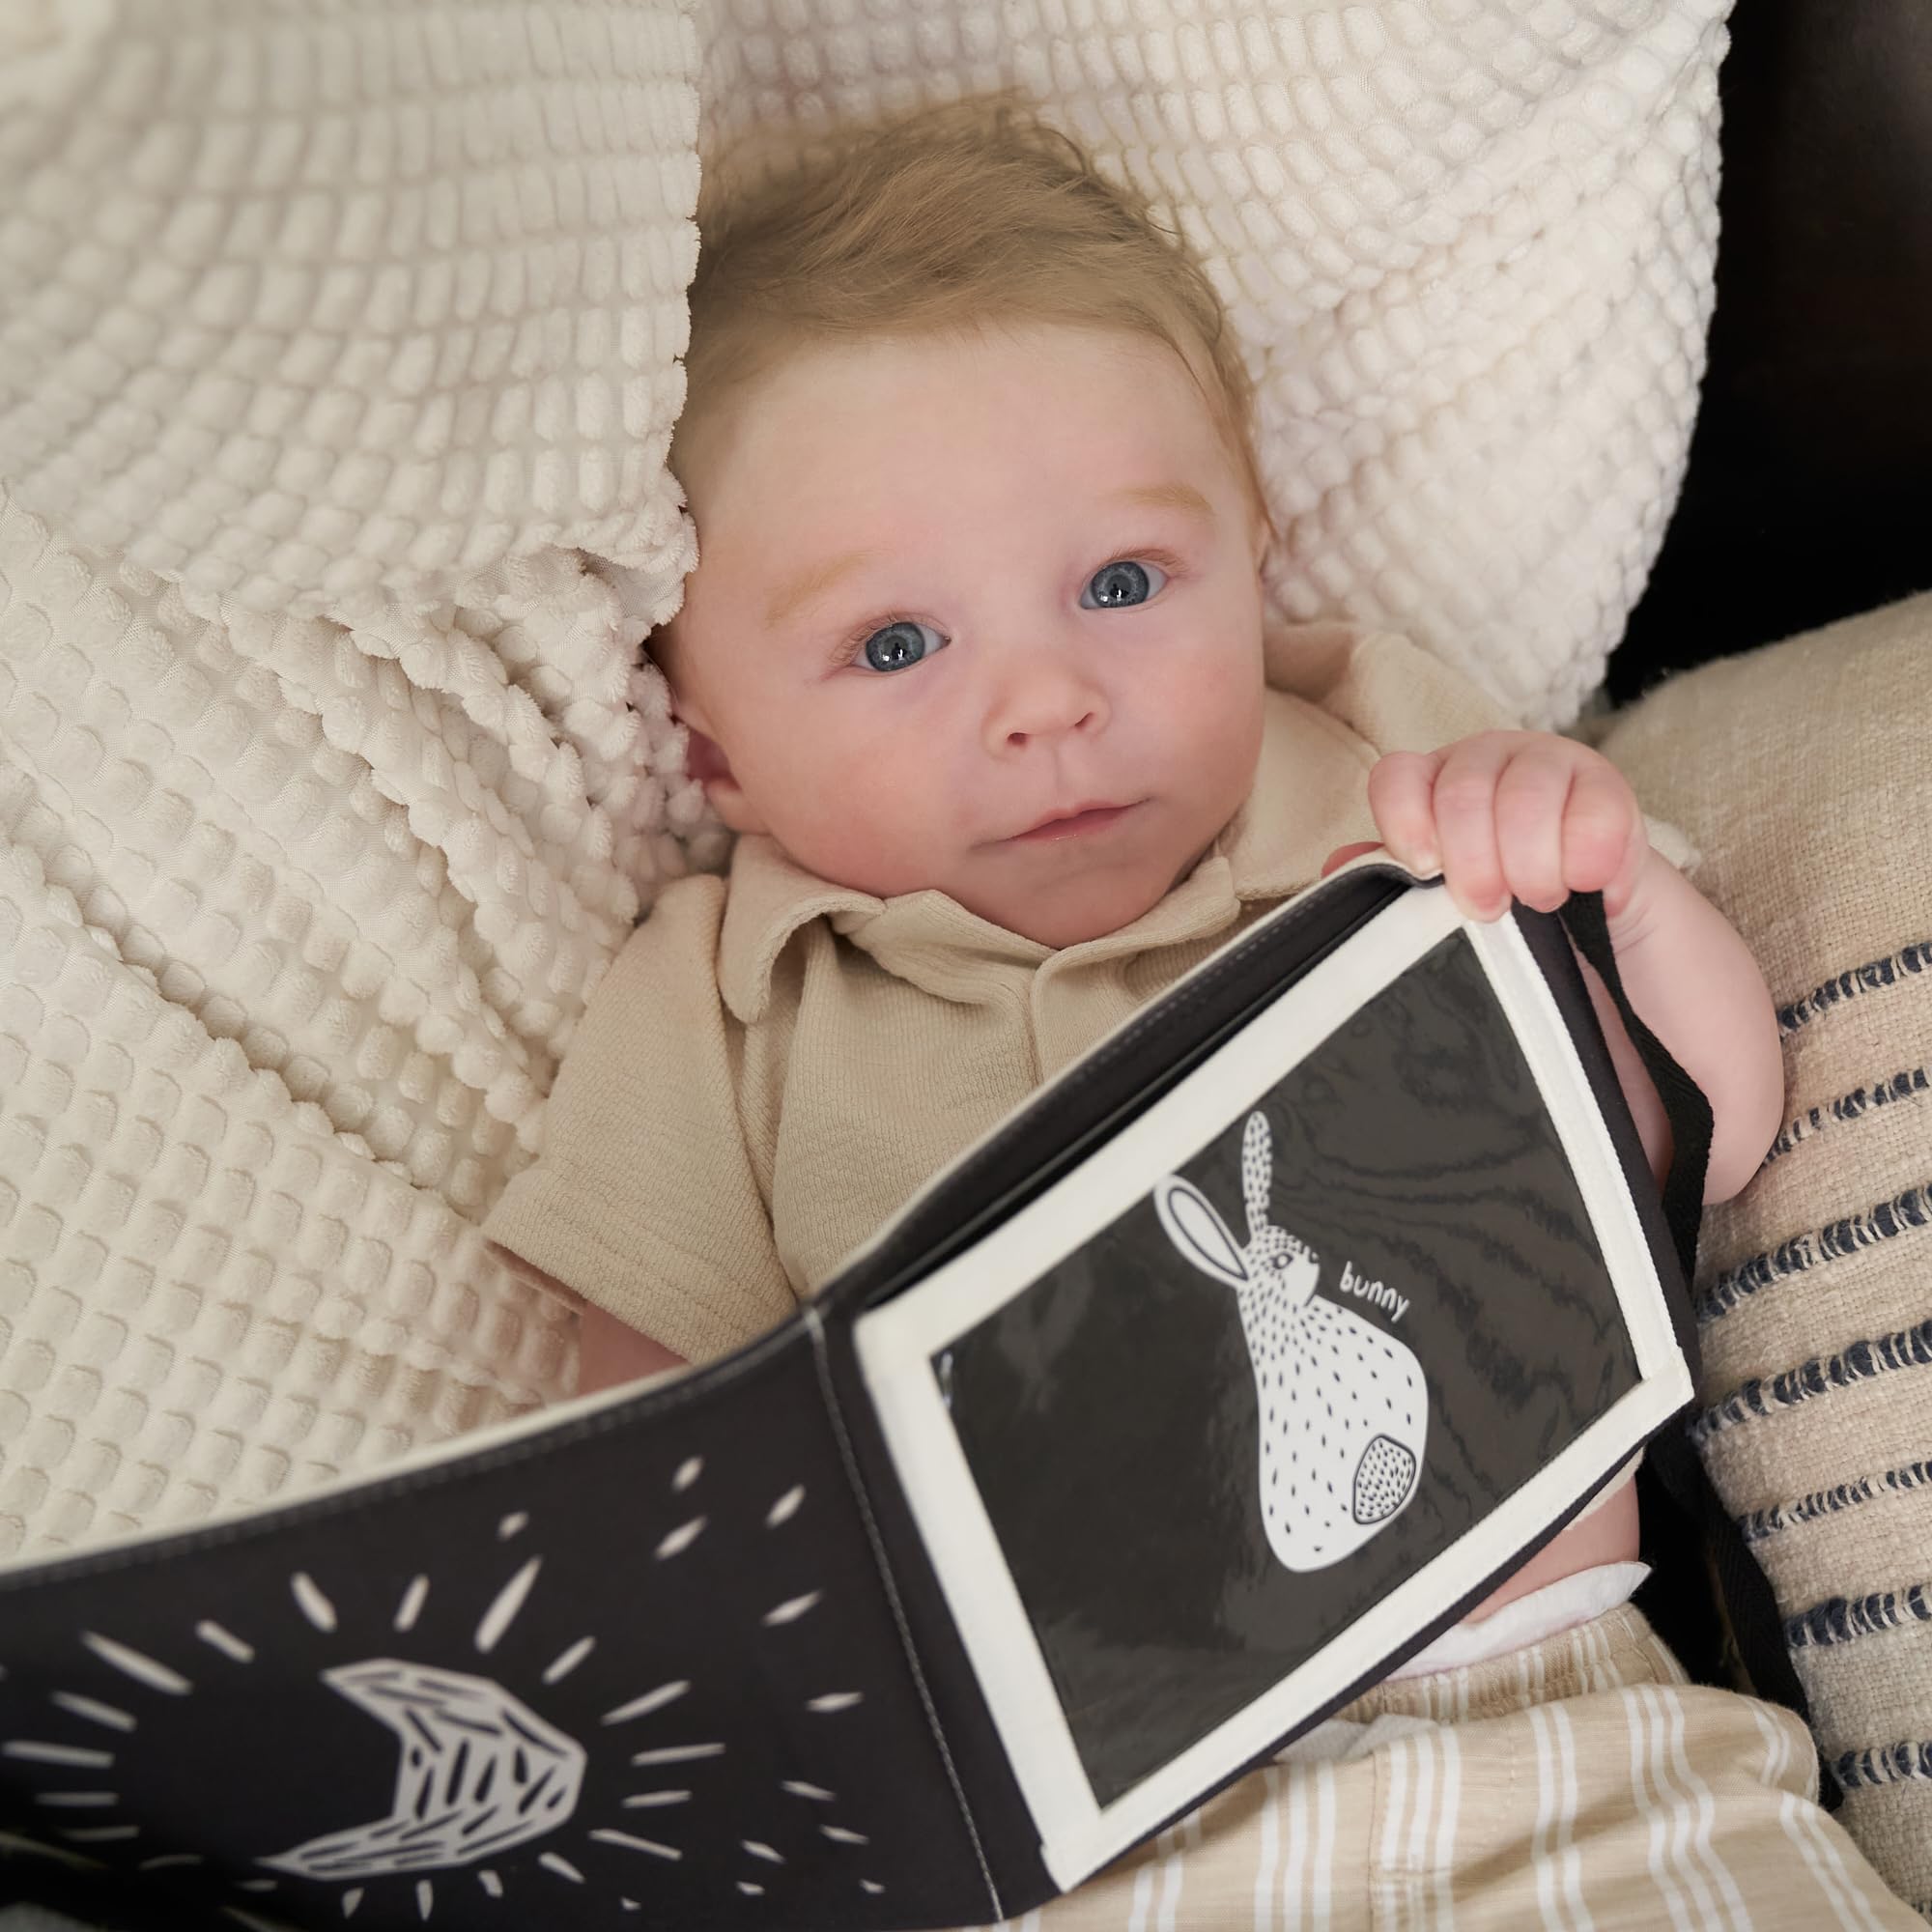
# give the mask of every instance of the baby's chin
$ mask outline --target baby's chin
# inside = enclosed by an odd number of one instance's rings
[[[1106,872],[1071,875],[1052,885],[1022,893],[956,895],[967,909],[1020,936],[1058,951],[1120,931],[1151,912],[1199,861],[1196,855],[1177,876],[1165,868],[1138,878]]]

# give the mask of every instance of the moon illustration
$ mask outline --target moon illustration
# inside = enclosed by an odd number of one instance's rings
[[[261,1863],[305,1878],[339,1881],[461,1865],[548,1833],[568,1820],[578,1804],[585,1762],[584,1747],[537,1717],[501,1686],[486,1678],[378,1658],[327,1670],[322,1680],[393,1731],[400,1747],[391,1811],[383,1819],[314,1838]]]

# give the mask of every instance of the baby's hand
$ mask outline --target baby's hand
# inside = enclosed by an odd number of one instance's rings
[[[1387,849],[1406,867],[1426,877],[1439,871],[1464,916],[1488,922],[1500,916],[1512,896],[1540,911],[1554,911],[1572,893],[1604,892],[1605,914],[1613,919],[1625,910],[1650,849],[1645,824],[1631,787],[1614,766],[1592,750],[1554,734],[1492,730],[1427,754],[1397,753],[1382,757],[1369,776],[1369,805]]]

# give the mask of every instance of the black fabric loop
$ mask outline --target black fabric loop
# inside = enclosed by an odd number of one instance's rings
[[[1769,1578],[1749,1550],[1681,1420],[1652,1440],[1647,1459],[1669,1500],[1688,1520],[1711,1554],[1725,1617],[1747,1678],[1757,1694],[1789,1708],[1810,1727],[1809,1699],[1784,1641],[1783,1619]],[[1672,1133],[1672,1157],[1662,1188],[1663,1209],[1688,1289],[1693,1281],[1713,1124],[1710,1101],[1634,1009],[1621,980],[1601,894],[1574,895],[1560,911],[1561,922],[1577,950],[1602,980],[1663,1103]],[[1819,1750],[1820,1800],[1829,1811],[1842,1804],[1842,1790]]]
[[[1604,981],[1624,1025],[1662,1100],[1672,1132],[1672,1157],[1662,1189],[1664,1210],[1688,1288],[1693,1277],[1713,1123],[1709,1100],[1634,1010],[1621,982],[1601,894],[1574,895],[1561,909],[1561,920],[1579,952]]]

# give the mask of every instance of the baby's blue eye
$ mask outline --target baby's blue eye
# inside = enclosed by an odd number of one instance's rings
[[[874,670],[889,672],[910,668],[944,647],[947,640],[931,627],[913,620],[897,620],[872,633],[864,642],[862,655],[866,664]]]
[[[1109,563],[1094,575],[1082,594],[1081,607],[1089,609],[1123,608],[1145,603],[1166,583],[1167,576],[1156,566],[1143,562],[1123,559]]]

